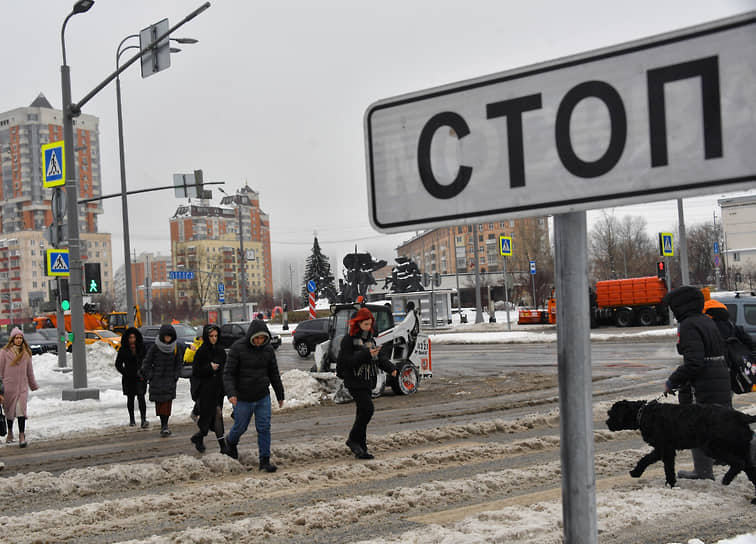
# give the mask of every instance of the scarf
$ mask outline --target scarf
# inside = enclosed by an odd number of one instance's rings
[[[163,342],[160,338],[155,338],[155,344],[161,352],[168,354],[171,353],[176,353],[176,343],[175,339],[173,342],[167,344]]]
[[[373,377],[377,376],[378,368],[376,363],[377,359],[376,357],[372,357],[368,363],[362,363],[356,371],[355,375],[365,380],[370,381]],[[354,338],[354,346],[359,349],[360,348],[370,349],[376,346],[375,342],[370,331],[360,331],[360,335]]]
[[[22,347],[18,347],[14,345],[10,347],[11,352],[15,355],[13,360],[11,362],[11,366],[14,366],[18,364],[23,356],[25,351],[22,343]]]

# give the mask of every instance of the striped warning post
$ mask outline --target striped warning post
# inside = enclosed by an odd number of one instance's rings
[[[315,293],[310,291],[309,296],[309,318],[311,319],[315,319],[316,317],[315,304]]]

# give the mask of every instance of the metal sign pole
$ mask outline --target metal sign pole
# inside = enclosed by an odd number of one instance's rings
[[[555,241],[555,264],[557,299],[557,332],[562,480],[562,503],[564,526],[564,543],[596,544],[597,540],[597,520],[595,496],[595,482],[592,410],[590,330],[588,291],[586,211],[555,215],[554,219]]]
[[[509,308],[509,304],[507,282],[507,259],[505,255],[503,258],[504,290],[505,288],[505,306],[506,310],[508,331],[511,332],[511,321]]]

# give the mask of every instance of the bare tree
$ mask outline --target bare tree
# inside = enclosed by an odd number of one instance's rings
[[[644,218],[637,216],[625,216],[621,221],[612,213],[605,211],[591,230],[589,237],[589,256],[592,281],[618,278],[623,277],[638,277],[652,275],[655,271],[656,250],[653,241],[646,232],[647,226]]]
[[[194,295],[193,299],[200,309],[208,303],[216,285],[219,279],[223,277],[222,273],[223,269],[222,256],[219,254],[213,254],[206,248],[199,248],[195,259],[190,259],[189,264],[190,268],[197,270],[194,281],[191,284],[191,291]]]
[[[713,246],[715,242],[720,242],[720,248],[723,244],[718,239],[718,230],[716,225],[712,222],[695,225],[686,232],[688,252],[688,257],[689,275],[690,283],[694,285],[712,285],[716,280],[715,275]]]

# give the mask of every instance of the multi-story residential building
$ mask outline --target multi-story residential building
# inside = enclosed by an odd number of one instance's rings
[[[422,272],[431,274],[438,273],[442,275],[471,272],[476,259],[473,236],[478,235],[478,261],[481,273],[492,273],[502,271],[504,266],[499,247],[499,236],[507,236],[512,238],[512,257],[508,257],[507,268],[510,272],[528,270],[528,262],[543,252],[548,252],[550,247],[547,217],[536,217],[527,219],[504,220],[439,228],[426,231],[401,244],[396,250],[398,255],[412,259]]]
[[[746,274],[756,274],[756,195],[749,195],[740,197],[720,199],[718,203],[721,209],[723,235],[725,243],[724,254],[728,268],[736,269],[740,272]]]
[[[27,322],[35,315],[39,313],[44,302],[51,300],[51,292],[55,287],[55,278],[47,277],[45,262],[46,250],[52,248],[44,238],[43,231],[23,230],[0,239],[0,325]],[[110,235],[102,233],[81,233],[82,261],[97,262],[101,264],[102,287],[105,294],[113,291]]]
[[[13,308],[23,315],[31,315],[48,296],[48,284],[51,279],[44,276],[41,254],[49,247],[43,237],[43,230],[52,223],[51,201],[53,190],[43,187],[41,145],[63,139],[62,112],[53,108],[41,93],[30,105],[0,113],[0,239],[4,240],[6,261],[0,264],[0,269],[16,279],[11,286],[3,287],[0,275],[0,289],[6,288],[8,309],[1,306],[3,313]],[[101,196],[101,178],[99,152],[99,119],[94,116],[82,114],[74,120],[74,133],[75,167],[79,181],[79,198],[91,198]],[[103,212],[100,201],[95,201],[79,206],[79,229],[82,242],[81,260],[101,263],[104,293],[113,293],[110,234],[98,233],[97,216]],[[21,256],[21,261],[15,262],[14,256]]]
[[[175,270],[193,271],[194,278],[175,280],[177,304],[200,305],[218,302],[217,284],[223,283],[225,302],[240,302],[242,298],[241,282],[242,278],[241,267],[244,266],[247,281],[246,290],[248,302],[265,296],[272,297],[273,291],[269,220],[268,215],[261,210],[259,194],[246,185],[234,195],[226,195],[218,206],[210,205],[207,201],[179,206],[170,223],[173,265]],[[240,223],[245,256],[240,255],[239,227]]]

